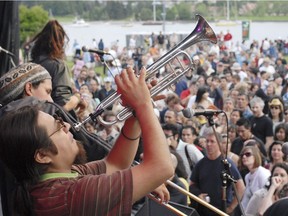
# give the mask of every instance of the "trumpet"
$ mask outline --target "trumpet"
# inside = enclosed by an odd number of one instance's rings
[[[170,73],[161,79],[155,86],[150,89],[150,94],[152,98],[157,95],[165,89],[169,87],[173,84],[184,75],[187,71],[195,69],[195,65],[189,54],[186,52],[184,50],[196,43],[203,41],[207,41],[216,44],[217,42],[217,38],[213,30],[205,19],[199,15],[195,15],[198,20],[195,29],[185,38],[181,42],[176,45],[168,52],[152,64],[147,68],[147,73],[145,79],[148,83],[151,78],[155,77],[159,70],[160,69],[167,65],[172,69]],[[79,123],[74,126],[76,130],[80,130],[81,126],[87,122],[91,120],[100,122],[103,126],[109,126],[114,124],[120,121],[124,121],[133,115],[133,110],[128,107],[124,107],[116,116],[116,120],[111,122],[107,122],[102,119],[101,115],[106,108],[114,104],[121,96],[121,95],[115,92],[109,96],[102,101],[97,107],[94,113],[92,113],[80,123]],[[184,66],[179,59],[180,55],[186,57],[188,63]],[[180,64],[179,68],[175,69],[172,66],[172,61],[176,60]]]

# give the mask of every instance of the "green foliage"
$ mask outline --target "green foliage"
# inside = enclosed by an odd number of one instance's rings
[[[171,7],[173,8],[169,8],[166,12],[166,19],[169,20],[173,20],[173,21],[178,19],[178,13],[176,7]]]
[[[44,10],[51,11],[54,16],[61,17],[59,16],[65,17],[69,16],[73,17],[78,16],[87,20],[126,20],[135,17],[135,20],[153,20],[153,1],[138,1],[134,0],[128,1],[98,1],[94,0],[62,1],[48,1],[36,0],[34,1],[22,1],[21,4],[29,7],[36,6],[42,6]],[[213,1],[207,0],[199,1],[193,0],[177,1],[173,4],[169,4],[164,1],[158,0],[156,6],[156,16],[157,20],[162,20],[163,6],[163,1],[166,6],[166,20],[191,20],[197,12],[199,13],[207,18],[212,16],[214,20],[226,18],[226,14],[227,0],[221,0]],[[267,0],[247,1],[230,1],[230,19],[244,19],[244,17],[255,17],[259,20],[267,20],[267,17],[274,17],[280,20],[286,21],[285,15],[286,17],[288,14],[288,9],[283,1],[271,1],[267,2]]]
[[[147,8],[142,8],[141,12],[140,13],[140,20],[145,21],[152,20],[153,16],[153,13],[151,9]]]
[[[19,9],[20,15],[19,13],[20,27],[20,43],[22,44],[32,38],[38,32],[42,29],[47,22],[49,18],[48,16],[48,12],[44,10],[41,6],[34,6],[30,8],[30,9],[23,5],[20,5]]]
[[[179,20],[191,20],[192,16],[194,16],[192,12],[191,5],[191,3],[181,2],[183,3],[181,3],[177,5],[176,6],[178,13]]]
[[[209,12],[206,4],[202,3],[196,5],[195,14],[201,14],[202,16],[206,16]]]

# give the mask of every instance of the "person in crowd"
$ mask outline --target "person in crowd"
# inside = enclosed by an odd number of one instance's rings
[[[273,132],[275,132],[275,130],[276,126],[283,122],[284,122],[284,103],[281,98],[282,97],[276,96],[275,96],[271,98],[268,104],[269,104],[269,108],[268,117],[272,120],[273,124]]]
[[[210,87],[209,90],[210,91],[209,95],[213,100],[214,101],[213,103],[218,109],[222,110],[223,108],[224,98],[222,90],[220,87],[220,82],[221,82],[219,77],[215,76],[212,77],[212,82]]]
[[[165,99],[164,100],[165,106],[160,112],[160,121],[161,123],[165,123],[165,118],[164,118],[166,111],[171,110],[175,112],[176,116],[178,115],[178,111],[179,112],[185,108],[181,105],[181,101],[178,95],[174,93],[168,93]]]
[[[87,76],[87,72],[86,68],[82,68],[84,69],[81,69],[80,73],[76,80],[75,81],[75,88],[79,91],[81,86],[88,83],[86,82]]]
[[[268,150],[269,163],[268,163],[264,166],[271,171],[273,169],[274,165],[278,163],[282,163],[286,161],[287,154],[286,156],[282,151],[283,142],[279,141],[273,141]]]
[[[109,77],[105,77],[104,80],[104,88],[101,88],[99,92],[99,98],[100,102],[104,100],[107,97],[115,92],[115,89],[112,88],[112,79]],[[112,110],[112,107],[111,108]]]
[[[116,125],[114,123],[113,125],[109,125],[105,126],[102,130],[99,130],[96,134],[103,138],[105,140],[112,146],[113,146],[119,135],[119,131]],[[106,122],[112,122],[116,120],[116,117],[113,111],[108,110],[103,113],[103,120]]]
[[[270,205],[276,201],[276,197],[278,193],[282,188],[284,185],[288,183],[288,168],[287,164],[283,163],[277,163],[279,164],[275,164],[275,165],[271,171],[271,175],[269,179],[269,185],[266,185],[262,188],[256,191],[251,198],[249,202],[245,211],[246,216],[256,216],[263,215],[263,214],[267,209]],[[270,203],[266,202],[269,200]]]
[[[92,94],[92,96],[96,101],[96,99],[99,100],[100,103],[99,96],[100,87],[97,79],[91,79],[89,85],[89,89]]]
[[[64,29],[57,20],[50,20],[38,34],[33,38],[32,43],[34,44],[31,50],[31,54],[32,62],[39,64],[45,68],[50,74],[52,79],[52,89],[51,96],[54,102],[58,104],[63,107],[66,111],[70,111],[76,117],[75,113],[73,113],[73,109],[84,106],[80,97],[79,93],[73,93],[70,79],[70,75],[68,67],[64,60],[65,58],[65,40],[70,41]]]
[[[198,88],[198,85],[196,81],[192,81],[189,86],[187,90],[183,90],[180,95],[181,103],[184,107],[188,107],[188,103],[190,99],[190,98],[194,97],[195,99]]]
[[[224,98],[223,110],[226,114],[228,119],[228,123],[230,122],[231,114],[234,109],[235,105],[233,99],[229,97],[228,96],[225,100]]]
[[[196,95],[195,102],[192,106],[192,108],[195,108],[200,106],[204,108],[202,109],[209,109],[207,108],[211,105],[213,105],[213,101],[210,97],[209,99],[209,91],[208,87],[204,86],[200,86],[202,87],[199,87]]]
[[[245,184],[246,186],[244,194],[241,203],[244,209],[246,209],[249,202],[253,194],[258,190],[264,187],[267,182],[270,175],[271,175],[270,171],[266,169],[261,165],[262,163],[261,154],[258,148],[253,146],[245,146],[242,150],[240,154],[240,167],[244,167],[248,168],[249,172],[249,173],[245,175]]]
[[[51,76],[47,70],[40,65],[33,63],[25,63],[11,69],[0,78],[1,85],[0,90],[0,103],[3,106],[8,104],[13,101],[30,96],[36,97],[42,100],[46,100],[50,102],[54,102],[51,96],[52,88],[52,83]]]
[[[217,140],[222,141],[221,135],[218,133],[214,134],[212,130],[208,130],[206,133],[207,143],[207,155],[195,165],[190,180],[190,192],[194,194],[200,198],[204,200],[208,195],[210,198],[210,204],[219,209],[223,210],[221,195],[223,191],[221,174],[224,170],[223,156],[221,154],[220,148],[220,144],[218,144]],[[237,182],[235,185],[238,194],[240,198],[241,198],[245,188],[244,183],[238,170],[234,163],[227,157],[228,162],[231,164],[230,169],[231,174]],[[227,206],[226,213],[231,214],[234,210],[238,203],[236,197],[233,197],[232,185],[230,183],[226,190],[227,200]],[[199,204],[197,211],[201,216],[212,215],[218,215],[207,208]],[[206,171],[209,170],[209,172]]]
[[[228,132],[228,137],[231,143],[232,144],[234,140],[238,137],[237,130],[237,126],[233,124],[229,124],[231,125],[228,125],[227,134]],[[230,149],[231,151],[231,148]]]
[[[272,120],[263,113],[264,103],[262,99],[258,97],[254,97],[250,102],[251,108],[253,113],[253,117],[251,119],[251,132],[257,137],[262,140],[262,141],[265,145],[266,149],[268,149],[271,144],[273,140],[273,125]]]
[[[117,75],[116,81],[123,103],[132,108],[135,112],[136,117],[132,117],[127,120],[118,139],[113,148],[105,159],[81,165],[72,165],[81,151],[69,130],[71,126],[56,115],[53,117],[40,111],[34,107],[28,106],[10,112],[1,118],[0,125],[0,156],[3,162],[15,177],[18,184],[14,199],[15,203],[23,205],[15,205],[14,210],[22,215],[41,215],[45,214],[50,215],[68,214],[73,215],[130,215],[132,203],[153,190],[173,175],[173,166],[165,138],[158,120],[154,113],[149,91],[145,81],[146,73],[143,69],[138,79],[132,69],[122,71],[121,75]],[[130,167],[135,155],[139,141],[140,133],[142,134],[143,140],[145,159],[139,166]],[[162,202],[167,202],[170,194],[164,193],[158,193]],[[108,198],[106,194],[114,194]],[[108,183],[113,182],[114,188]]]
[[[230,118],[229,124],[233,124],[236,125],[237,121],[244,116],[243,115],[243,114],[241,110],[234,108],[236,109],[233,109],[231,113]]]
[[[196,130],[193,126],[189,125],[185,125],[187,126],[183,126],[181,131],[180,133],[180,137],[183,142],[193,145],[201,151],[203,155],[205,154],[205,150],[201,147],[199,145],[195,145],[195,141],[197,137],[197,135],[198,135]]]
[[[256,96],[260,98],[264,101],[264,105],[263,112],[265,115],[268,115],[269,111],[269,103],[271,99],[271,97],[267,96],[267,95],[263,90],[262,88],[259,88],[255,93],[253,97],[253,93],[251,96],[252,96],[251,98],[255,97]]]
[[[277,141],[287,142],[288,140],[288,125],[285,123],[280,123],[280,124],[276,126],[274,134],[274,140]]]
[[[232,142],[231,149],[232,152],[238,155],[240,155],[241,152],[244,146],[244,142],[245,142],[248,140],[255,140],[259,145],[261,153],[265,156],[267,156],[267,155],[264,143],[257,137],[251,132],[251,122],[245,118],[243,117],[236,122],[237,130],[238,137]]]
[[[92,134],[96,134],[97,133],[97,129],[94,122],[90,121],[89,121],[85,123],[84,126],[87,131]]]
[[[249,106],[249,99],[248,94],[247,94],[244,92],[239,92],[238,96],[237,97],[237,104],[236,108],[240,109],[242,112],[243,117],[247,118],[248,119],[253,116],[253,114]]]
[[[203,158],[203,154],[201,152],[195,145],[191,145],[187,143],[182,141],[179,136],[179,131],[176,124],[166,124],[162,126],[162,128],[167,139],[168,145],[175,149],[176,151],[181,157],[183,161],[186,171],[188,179],[189,178],[191,174],[193,168],[195,164],[196,164]]]

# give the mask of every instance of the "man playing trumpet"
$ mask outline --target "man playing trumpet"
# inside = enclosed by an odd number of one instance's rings
[[[132,203],[153,190],[173,175],[173,168],[165,137],[158,120],[154,113],[149,90],[145,82],[146,70],[142,69],[138,79],[132,69],[128,68],[115,78],[117,90],[121,97],[124,106],[130,106],[135,112],[135,116],[127,119],[122,129],[121,134],[107,157],[102,160],[87,163],[83,165],[74,165],[74,161],[81,150],[69,130],[71,126],[56,116],[52,116],[41,111],[34,107],[25,107],[10,112],[1,118],[0,127],[0,155],[1,159],[15,177],[18,184],[14,198],[15,203],[22,204],[15,206],[14,210],[22,215],[124,215],[130,215]],[[140,133],[143,139],[145,159],[140,165],[130,168],[138,146]],[[164,194],[158,194],[162,201],[167,201]]]

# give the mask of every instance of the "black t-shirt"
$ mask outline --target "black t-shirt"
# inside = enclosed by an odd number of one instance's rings
[[[236,153],[234,154],[240,155],[241,151],[243,148],[245,140],[244,141],[239,137],[237,137],[232,143],[231,148],[231,152]],[[260,139],[255,136],[251,137],[251,139],[252,139],[259,143],[259,148],[262,154],[266,157],[267,157],[267,153],[265,148],[265,144]]]
[[[194,168],[190,180],[195,183],[189,188],[191,192],[198,196],[201,193],[207,193],[210,198],[210,204],[214,206],[219,209],[223,209],[222,206],[222,180],[221,175],[224,170],[224,165],[222,161],[222,157],[220,155],[217,159],[211,160],[206,157],[202,159],[196,164]],[[241,176],[235,164],[228,158],[227,160],[231,165],[230,169],[231,173],[235,180],[241,179]],[[197,209],[199,215],[203,216],[218,215],[207,208],[201,205],[199,205]],[[228,207],[231,202],[233,198],[232,185],[227,183],[227,190],[226,195]]]
[[[266,143],[266,137],[273,137],[273,124],[272,120],[268,117],[264,115],[260,117],[254,117],[254,115],[251,119],[251,130],[252,134],[256,136],[257,138],[261,139],[264,144]]]
[[[285,198],[281,199],[276,202],[268,208],[264,214],[264,216],[287,216],[288,214],[288,207],[287,209],[288,203],[288,198]]]

